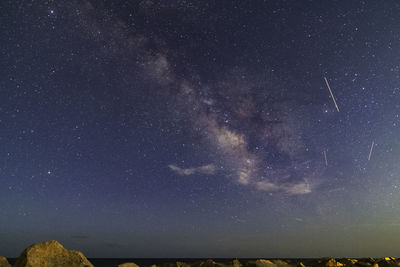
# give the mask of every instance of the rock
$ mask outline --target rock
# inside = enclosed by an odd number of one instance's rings
[[[346,266],[343,263],[339,262],[332,258],[323,258],[320,262],[319,260],[319,264],[323,265],[327,267],[339,267]]]
[[[221,267],[221,264],[217,263],[210,259],[205,260],[207,261],[202,261],[191,264],[181,263],[186,265],[182,265],[180,266],[187,267],[191,266],[194,267]]]
[[[286,267],[290,266],[290,264],[282,260],[273,260],[273,264],[275,264],[275,266],[280,267]]]
[[[232,266],[235,267],[241,267],[242,265],[238,259],[234,259],[232,262]]]
[[[11,267],[11,266],[8,261],[5,257],[0,256],[0,267]]]
[[[94,267],[81,252],[73,250],[66,250],[58,241],[53,240],[45,242],[34,244],[25,249],[18,258],[13,266],[16,267]]]
[[[184,262],[178,262],[180,261],[176,262],[176,267],[190,267],[190,265]]]
[[[344,258],[339,261],[343,264],[345,265],[343,266],[351,266],[355,265],[358,261],[357,259],[345,258]]]
[[[331,258],[325,263],[325,266],[328,267],[336,267],[337,265],[337,263],[335,259]]]
[[[396,258],[390,257],[384,257],[386,258],[378,259],[376,261],[379,266],[380,267],[396,267],[400,266],[400,264]]]
[[[328,267],[340,267],[344,266],[344,264],[340,262],[336,261],[336,260],[331,258],[330,260],[329,258],[329,260],[325,262],[325,266]]]
[[[118,267],[139,267],[137,264],[129,262],[130,263],[127,263],[119,264]]]
[[[208,259],[205,261],[200,263],[199,267],[215,267],[220,265],[214,261],[210,259]]]
[[[250,261],[246,263],[248,264],[244,264],[244,266],[249,267],[283,267],[296,266],[299,264],[295,263],[289,263],[282,260],[273,260],[259,259],[255,261]]]
[[[387,261],[394,261],[397,259],[393,257],[385,257],[384,260]]]
[[[166,267],[190,267],[190,265],[184,262],[179,262],[179,261],[175,263],[162,264],[161,266]],[[201,263],[196,263],[199,264]],[[157,267],[156,265],[155,267]]]
[[[235,259],[229,262],[217,263],[216,264],[220,267],[243,267],[243,266],[238,259]],[[188,267],[190,267],[189,265]]]
[[[263,259],[259,259],[255,261],[255,263],[256,267],[272,267],[276,265],[272,262],[268,260]]]
[[[368,267],[373,265],[369,262],[361,261],[360,261],[357,263],[357,266],[361,266]]]

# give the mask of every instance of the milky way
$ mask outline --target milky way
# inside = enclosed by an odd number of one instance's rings
[[[171,109],[178,109],[178,113],[188,114],[190,125],[185,125],[206,139],[220,160],[218,164],[211,162],[209,164],[217,165],[217,169],[239,184],[252,186],[262,191],[270,192],[279,191],[291,194],[308,194],[322,179],[321,158],[307,152],[321,153],[317,148],[310,148],[303,136],[309,132],[303,129],[308,122],[310,114],[299,114],[298,106],[305,106],[296,100],[301,94],[294,94],[286,89],[285,85],[264,74],[251,72],[244,69],[227,69],[212,80],[205,82],[196,70],[188,70],[189,77],[179,77],[173,66],[179,63],[170,62],[169,57],[186,57],[187,55],[165,48],[165,42],[159,37],[151,37],[129,33],[127,25],[122,21],[111,17],[107,23],[98,21],[108,15],[100,13],[90,2],[84,2],[77,15],[83,26],[88,32],[88,37],[96,40],[107,48],[105,52],[118,56],[139,57],[139,62],[143,67],[144,75],[149,75],[151,79],[162,85],[164,90],[170,90],[167,101],[172,101]],[[187,169],[186,174],[196,173],[195,169],[201,170],[202,167],[195,166]],[[183,170],[178,167],[172,169],[182,174]],[[149,47],[154,41],[156,46],[153,50]],[[307,121],[302,123],[299,118]]]

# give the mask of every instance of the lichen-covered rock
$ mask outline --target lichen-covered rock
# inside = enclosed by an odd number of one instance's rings
[[[0,256],[0,267],[11,267],[11,266],[6,258],[2,256]]]
[[[139,267],[137,264],[130,262],[128,263],[119,264],[118,267]]]
[[[24,250],[16,261],[13,267],[94,267],[81,252],[73,250],[66,250],[58,241],[53,240],[45,242],[34,244],[30,246]]]

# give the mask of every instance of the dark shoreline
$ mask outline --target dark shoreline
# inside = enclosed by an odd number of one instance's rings
[[[115,267],[123,263],[132,262],[142,267],[148,267],[155,265],[158,267],[169,266],[167,267],[177,266],[176,263],[181,262],[198,266],[200,262],[204,263],[208,260],[212,260],[216,263],[228,266],[232,266],[232,261],[236,259],[244,266],[253,266],[255,261],[261,258],[89,258],[87,259],[96,267]],[[353,259],[360,262],[353,265],[346,264],[343,266],[374,266],[374,261],[384,261],[385,257],[375,258],[334,258],[324,257],[322,258],[262,258],[271,261],[283,261],[291,266],[301,266],[300,262],[306,266],[331,266],[326,264],[330,259],[334,259],[339,262],[349,259]],[[400,262],[397,258],[396,263],[385,262],[384,266],[400,266]],[[7,258],[10,264],[13,265],[17,258]],[[369,262],[369,265],[360,264],[361,262],[365,263]],[[208,265],[203,266],[208,267]]]

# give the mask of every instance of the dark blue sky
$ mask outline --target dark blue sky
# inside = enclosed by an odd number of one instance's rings
[[[400,4],[396,1],[149,1],[17,1],[6,0],[0,2],[0,182],[0,255],[16,256],[29,244],[55,238],[67,247],[83,251],[89,257],[243,257],[400,256],[396,249],[400,244],[400,79]],[[328,79],[340,111],[336,109],[323,77]]]

